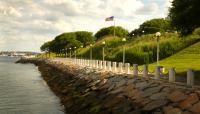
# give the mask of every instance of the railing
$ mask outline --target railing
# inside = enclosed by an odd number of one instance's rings
[[[148,77],[150,74],[154,76],[151,78],[157,79],[155,80],[160,80],[162,75],[164,75],[161,71],[161,67],[159,66],[156,67],[154,72],[149,72],[148,69],[147,65],[143,65],[143,66],[142,70],[139,70],[137,64],[133,64],[133,70],[130,69],[130,63],[125,63],[124,66],[122,62],[116,63],[118,62],[104,61],[98,60],[94,60],[80,59],[66,58],[65,60],[72,62],[77,65],[84,67],[88,67],[97,69],[101,69],[105,71],[109,71],[113,72],[118,73],[132,74],[132,75],[136,76],[140,75],[144,77]],[[187,85],[189,86],[193,86],[194,84],[194,73],[192,69],[188,69],[187,72]],[[176,72],[174,67],[170,68],[168,74],[167,72],[168,77],[168,81],[171,82],[175,82]]]

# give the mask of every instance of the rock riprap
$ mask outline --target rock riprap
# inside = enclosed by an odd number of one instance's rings
[[[65,107],[66,114],[200,114],[199,87],[187,87],[186,85],[177,83],[171,83],[155,80],[145,77],[135,76],[124,74],[120,74],[93,69],[86,67],[76,66],[71,63],[67,63],[62,61],[56,61],[53,59],[23,59],[18,62],[23,63],[33,63],[37,65],[44,79],[57,96],[60,97],[62,103]]]

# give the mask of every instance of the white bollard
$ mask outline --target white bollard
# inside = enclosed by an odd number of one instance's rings
[[[93,60],[93,68],[96,68],[96,60]]]
[[[88,60],[91,62],[89,62],[91,69],[93,65],[93,61],[92,60]]]
[[[192,69],[188,69],[187,72],[187,85],[189,86],[193,86],[194,84],[194,73]]]
[[[98,60],[94,61],[96,62],[96,68],[99,68],[99,61]]]
[[[88,60],[85,60],[85,66],[88,66]]]
[[[89,68],[90,64],[90,61],[88,59],[87,61],[87,65]]]
[[[81,60],[77,59],[77,64],[80,65],[80,61]]]
[[[123,73],[123,63],[121,62],[119,62],[119,66],[118,71],[121,73]]]
[[[148,69],[147,65],[143,65],[143,77],[148,77]]]
[[[104,61],[103,62],[103,69],[106,70],[107,70],[107,68],[106,63],[108,62]]]
[[[75,59],[77,66],[78,64],[78,59]]]
[[[133,74],[134,76],[138,76],[138,65],[137,64],[133,64]]]
[[[111,62],[112,61],[108,61],[107,64],[108,69],[107,67],[108,72],[109,71],[112,71]]]
[[[85,60],[81,59],[81,66],[85,66],[83,65],[84,61]]]
[[[83,66],[83,59],[80,59],[80,65]]]
[[[96,68],[96,60],[93,60],[93,68]]]
[[[117,63],[116,62],[112,62],[112,70],[115,72],[117,72]]]
[[[102,69],[103,68],[102,63],[102,61],[99,61],[99,68]]]
[[[86,68],[87,64],[87,60],[85,60],[85,65],[84,65]]]
[[[155,73],[154,78],[158,80],[160,79],[160,66],[156,66],[155,71]]]
[[[93,60],[90,60],[90,66],[92,69],[93,65]]]
[[[126,74],[130,74],[130,63],[125,63],[125,72]]]
[[[86,65],[86,60],[84,58],[83,61],[82,65],[85,67]]]
[[[169,69],[169,82],[175,82],[175,74],[176,76],[175,67],[174,69],[173,67]]]

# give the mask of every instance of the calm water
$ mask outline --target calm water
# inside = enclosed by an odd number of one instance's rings
[[[65,114],[60,110],[62,110],[60,105],[59,100],[51,91],[45,83],[42,78],[38,70],[34,65],[30,64],[17,64],[13,63],[18,59],[16,58],[0,57],[0,114]]]

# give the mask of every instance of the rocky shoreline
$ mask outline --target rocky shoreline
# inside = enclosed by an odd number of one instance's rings
[[[126,75],[100,71],[94,69],[83,67],[79,67],[69,64],[65,64],[61,62],[57,62],[50,59],[22,59],[17,62],[20,63],[32,63],[38,66],[39,71],[40,71],[42,76],[54,93],[61,99],[61,103],[64,105],[66,114],[200,114],[200,91],[198,87],[188,87],[182,84],[164,82],[142,77]]]

